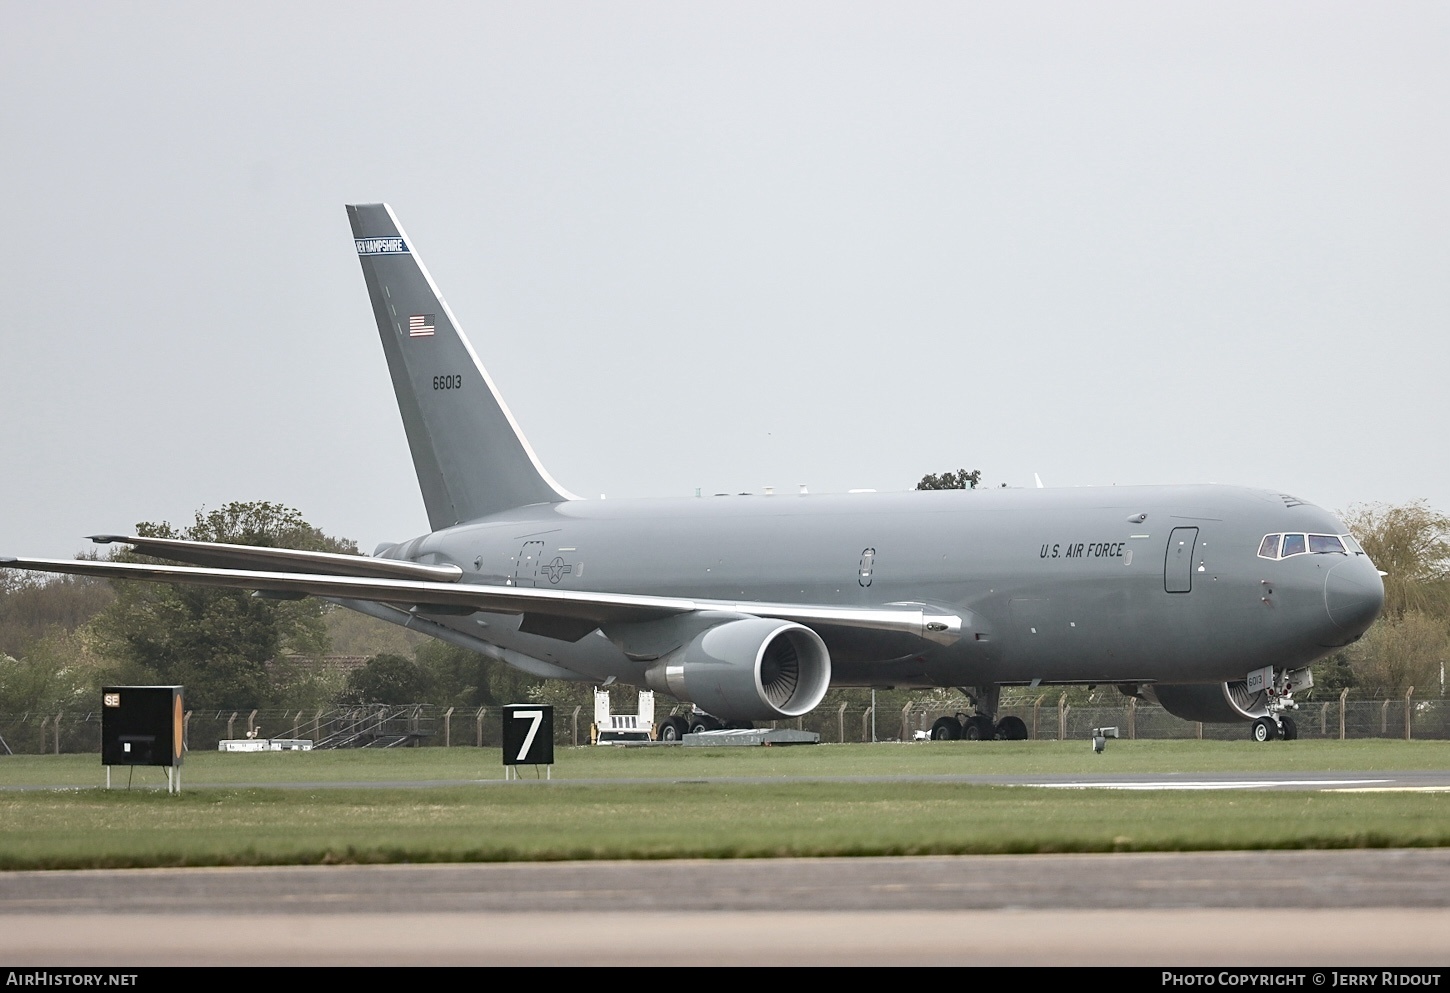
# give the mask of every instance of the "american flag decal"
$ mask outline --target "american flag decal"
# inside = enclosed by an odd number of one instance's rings
[[[423,315],[413,315],[409,317],[408,332],[410,337],[417,337],[434,336],[436,328],[436,315],[430,314]]]

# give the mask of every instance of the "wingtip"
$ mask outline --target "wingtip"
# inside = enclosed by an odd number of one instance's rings
[[[125,542],[128,540],[125,536],[104,534],[88,536],[88,539],[97,544],[109,544],[115,542]]]

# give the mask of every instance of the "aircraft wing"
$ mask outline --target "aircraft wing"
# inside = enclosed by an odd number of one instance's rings
[[[719,611],[791,620],[808,626],[819,624],[908,634],[943,643],[955,641],[961,632],[961,618],[913,604],[861,608],[823,605],[707,600],[660,596],[502,586],[376,576],[177,566],[78,559],[40,559],[0,558],[0,567],[117,579],[204,585],[251,590],[284,598],[310,596],[378,602],[416,608],[419,612],[464,613],[474,611],[524,615],[523,631],[575,641],[601,624],[641,622],[697,611]],[[350,556],[335,558],[377,563],[390,561]],[[392,561],[392,565],[417,565]]]

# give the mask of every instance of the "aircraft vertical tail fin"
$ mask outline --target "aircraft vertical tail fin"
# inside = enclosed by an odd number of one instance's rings
[[[388,204],[347,205],[350,223],[432,530],[520,506],[573,499],[543,469]]]

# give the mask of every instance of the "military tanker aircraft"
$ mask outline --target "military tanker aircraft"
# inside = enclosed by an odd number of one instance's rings
[[[389,205],[346,207],[429,520],[429,533],[358,556],[117,535],[94,536],[182,566],[78,560],[2,559],[6,567],[149,581],[218,585],[284,598],[316,596],[472,650],[541,677],[637,685],[670,694],[727,723],[795,718],[817,707],[830,686],[955,687],[968,694],[974,713],[940,719],[931,733],[938,738],[1027,738],[1021,719],[997,714],[1001,687],[1108,683],[1192,721],[1249,721],[1254,739],[1294,738],[1294,693],[1310,686],[1309,663],[1361,637],[1383,605],[1382,576],[1341,522],[1329,512],[1279,490],[1210,485],[1007,489],[589,500],[567,493],[543,468]],[[661,734],[675,738],[684,726],[665,721]]]

